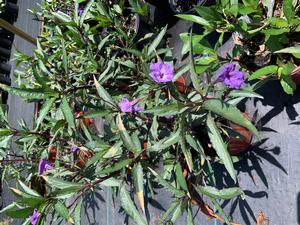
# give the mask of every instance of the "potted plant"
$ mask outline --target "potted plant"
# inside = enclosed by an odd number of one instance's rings
[[[16,74],[21,82],[26,77],[26,83],[20,82],[19,87],[10,87],[0,83],[1,89],[40,105],[32,128],[23,123],[20,129],[12,127],[7,121],[6,116],[0,113],[0,120],[4,121],[0,136],[5,159],[14,160],[18,156],[10,155],[10,142],[16,138],[23,164],[10,166],[15,169],[18,179],[18,187],[11,188],[17,197],[16,202],[0,211],[12,217],[21,216],[27,224],[47,224],[47,215],[54,213],[64,223],[80,223],[81,210],[85,195],[93,192],[98,188],[110,187],[114,195],[119,198],[123,209],[138,225],[145,225],[149,223],[145,215],[147,210],[145,203],[148,197],[147,193],[154,193],[156,187],[162,187],[172,194],[172,201],[168,209],[160,219],[161,224],[170,221],[175,224],[180,215],[186,210],[188,223],[193,224],[193,205],[198,206],[204,214],[228,224],[233,223],[223,212],[218,199],[243,198],[243,192],[237,185],[236,172],[226,144],[229,134],[228,121],[246,128],[258,137],[258,131],[236,106],[242,98],[255,95],[253,88],[245,83],[245,73],[236,64],[229,61],[218,61],[215,49],[206,46],[205,51],[209,54],[199,55],[200,49],[194,46],[198,37],[191,34],[187,36],[190,45],[186,49],[189,59],[183,70],[190,72],[191,85],[187,85],[182,77],[182,70],[175,71],[173,67],[174,60],[169,46],[160,46],[167,31],[167,26],[161,29],[152,40],[149,34],[138,40],[126,22],[130,18],[124,11],[121,3],[108,7],[105,1],[89,2],[81,15],[77,14],[79,5],[71,1],[65,3],[74,6],[74,13],[70,14],[58,10],[55,2],[43,1],[41,14],[44,19],[44,29],[39,39],[39,43],[33,57],[19,53],[16,58],[18,63],[25,62],[25,73]],[[213,178],[215,164],[222,164],[235,185],[218,190]],[[86,119],[97,119],[102,117],[105,121],[103,133],[94,129]],[[98,26],[106,28],[109,32],[99,33],[89,25],[91,16],[100,21]],[[43,188],[37,190],[30,183],[30,177],[36,177]],[[144,46],[137,46],[136,42],[144,41]],[[130,192],[135,193],[136,201],[131,197]],[[215,213],[212,205],[219,209]],[[201,133],[196,131],[195,127],[200,128]],[[203,80],[203,71],[207,74]]]
[[[181,0],[168,0],[170,7],[174,13],[178,14],[183,13],[184,13],[188,14],[193,12],[194,10],[194,6],[199,5],[211,5],[215,3],[215,1],[213,0],[187,0],[189,1]]]

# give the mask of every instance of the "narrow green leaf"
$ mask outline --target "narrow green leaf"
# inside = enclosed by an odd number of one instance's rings
[[[58,201],[54,204],[54,208],[58,215],[64,218],[64,219],[68,219],[69,215],[68,217],[68,213],[69,213],[67,208],[66,207],[62,202]]]
[[[11,94],[16,95],[20,97],[25,99],[34,100],[45,99],[49,97],[57,97],[60,95],[57,93],[47,93],[40,89],[22,89],[8,86],[4,84],[0,84],[0,89],[2,89],[5,91],[6,91]]]
[[[106,105],[110,107],[114,106],[115,108],[115,106],[114,102],[112,98],[109,94],[99,83],[94,76],[94,83],[96,87],[98,94],[103,101],[105,101]]]
[[[257,79],[263,76],[265,76],[271,74],[277,74],[278,66],[274,65],[269,65],[271,66],[266,66],[258,70],[251,74],[249,78],[248,79],[248,80],[252,80]]]
[[[228,95],[228,97],[242,97],[253,98],[251,97],[256,98],[263,99],[263,96],[260,95],[252,91],[248,90],[232,90]]]
[[[72,21],[72,20],[70,16],[60,11],[55,11],[57,12],[52,12],[52,15],[56,18],[62,22],[68,23]]]
[[[231,121],[248,129],[249,130],[258,137],[259,137],[258,131],[257,130],[253,124],[242,115],[242,114],[236,107],[220,101],[221,100],[215,99],[210,99],[206,101],[205,101],[203,105],[205,109],[213,112],[221,116],[222,117]]]
[[[142,149],[140,149],[136,146],[135,145],[132,139],[124,126],[123,122],[122,121],[121,115],[119,112],[118,117],[118,123],[117,121],[119,131],[120,131],[121,138],[126,148],[130,151],[134,152],[138,152]]]
[[[295,46],[291,47],[288,47],[274,52],[275,54],[282,53],[296,54],[300,53],[300,46]]]
[[[173,211],[180,205],[180,201],[176,200],[172,202],[167,210],[161,217],[159,221],[159,224],[161,224],[165,223],[168,218]]]
[[[177,189],[168,182],[162,177],[153,170],[150,168],[148,168],[156,178],[159,184],[160,184],[166,188],[166,190],[172,193],[178,198],[185,196],[185,193],[182,191]]]
[[[138,163],[134,165],[132,172],[134,184],[134,191],[137,197],[139,204],[145,214],[144,194],[144,175],[142,166],[140,162],[138,162]]]
[[[127,160],[123,160],[116,163],[112,165],[110,165],[110,167],[104,169],[99,171],[100,172],[96,172],[96,175],[109,174],[120,170],[124,168],[128,165],[130,165],[130,163],[134,160],[130,159],[125,159]]]
[[[207,117],[207,122],[208,134],[213,147],[215,150],[220,159],[224,162],[224,165],[226,169],[230,175],[232,179],[236,182],[236,172],[234,168],[233,163],[231,159],[230,155],[227,149],[227,147],[223,140],[221,135],[213,119],[209,113]]]
[[[54,187],[59,189],[72,188],[79,190],[83,187],[83,184],[76,183],[72,182],[69,182],[59,178],[51,177],[47,176],[43,176],[44,180],[52,187]]]
[[[189,40],[190,52],[189,50],[190,67],[191,77],[192,83],[195,89],[200,93],[202,93],[201,81],[197,74],[195,70],[194,53],[193,53],[192,30],[191,30],[189,38],[190,38]]]
[[[189,204],[187,211],[187,225],[194,225],[194,221],[193,216],[192,208]]]
[[[39,115],[36,121],[36,128],[34,129],[38,129],[38,128],[53,106],[54,102],[55,102],[56,98],[49,98],[51,99],[47,99],[43,105],[40,111],[39,110]]]
[[[174,115],[179,114],[181,110],[185,107],[183,104],[179,103],[173,103],[175,104],[162,105],[154,107],[144,111],[144,113],[154,114],[158,116]]]
[[[63,96],[60,107],[61,109],[65,119],[69,125],[72,129],[76,130],[76,128],[74,114],[65,96],[64,98]]]
[[[148,224],[145,219],[141,216],[133,202],[129,194],[124,185],[120,188],[120,198],[121,204],[125,212],[139,225],[148,225]]]
[[[79,202],[77,204],[74,210],[74,221],[75,225],[81,225],[81,210],[83,203],[83,199],[81,198]]]
[[[94,2],[94,0],[90,0],[86,6],[85,5],[84,10],[81,16],[80,17],[80,26],[82,26],[91,7]]]
[[[175,169],[176,179],[179,184],[181,188],[187,192],[188,192],[188,189],[186,181],[184,176],[183,175],[183,171],[181,167],[180,163],[178,163],[175,165]]]
[[[179,14],[175,16],[179,17],[181,19],[190,21],[204,26],[210,28],[212,28],[212,26],[208,21],[203,18],[199,16],[184,14]]]
[[[210,197],[217,199],[225,199],[225,200],[233,198],[244,194],[242,190],[240,188],[236,187],[230,188],[226,188],[219,190],[214,187],[210,186],[198,186],[194,188],[196,189],[196,190],[199,194],[203,194]]]
[[[283,3],[283,11],[286,18],[289,22],[293,19],[294,19],[295,15],[295,11],[293,5],[293,0],[284,0]]]
[[[163,38],[166,33],[167,29],[167,24],[161,31],[158,35],[153,41],[149,47],[148,50],[147,55],[150,56],[156,49],[161,42]]]
[[[29,195],[31,195],[39,198],[43,198],[39,193],[34,190],[31,189],[25,184],[20,180],[18,180],[18,182],[22,188],[25,192],[26,193]]]

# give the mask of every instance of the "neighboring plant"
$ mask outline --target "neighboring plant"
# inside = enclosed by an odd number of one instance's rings
[[[193,15],[179,15],[180,18],[189,20],[204,26],[205,31],[195,44],[196,45],[207,35],[216,31],[221,34],[228,33],[233,33],[233,37],[235,44],[233,51],[228,53],[227,60],[237,61],[243,68],[251,74],[248,80],[271,78],[279,79],[284,91],[289,94],[292,94],[296,87],[290,76],[296,73],[295,68],[299,66],[300,52],[300,41],[299,37],[300,27],[299,11],[300,3],[296,0],[273,1],[243,0],[240,4],[239,1],[219,0],[218,4],[209,7],[199,6],[196,7],[197,16]]]
[[[17,63],[24,68],[23,72],[17,72],[19,87],[11,87],[0,84],[0,88],[21,97],[25,100],[37,103],[37,116],[32,127],[21,121],[21,129],[10,126],[5,115],[1,113],[0,147],[2,151],[2,162],[12,162],[5,165],[3,177],[18,180],[16,187],[11,188],[18,200],[0,211],[12,217],[19,217],[25,220],[24,224],[45,224],[47,215],[54,214],[66,222],[79,224],[85,194],[109,187],[120,200],[123,210],[139,225],[148,224],[145,214],[145,204],[146,198],[155,196],[155,187],[163,187],[172,194],[173,199],[170,206],[161,218],[160,223],[175,222],[186,210],[187,214],[187,224],[192,225],[194,218],[192,206],[196,205],[207,215],[231,225],[230,219],[225,215],[220,205],[220,200],[243,197],[243,192],[236,184],[236,173],[233,163],[239,158],[230,156],[227,146],[228,137],[234,135],[228,125],[230,121],[246,128],[258,136],[255,126],[245,118],[236,105],[246,97],[261,97],[253,92],[257,85],[250,86],[245,83],[245,75],[237,65],[225,60],[218,60],[216,50],[222,41],[222,36],[215,46],[196,45],[197,36],[186,34],[187,44],[184,49],[189,55],[189,62],[175,72],[171,50],[166,46],[162,46],[167,27],[154,34],[150,33],[140,37],[135,25],[137,15],[130,12],[125,6],[124,1],[114,4],[108,1],[94,0],[88,2],[71,0],[63,3],[67,8],[54,1],[43,1],[40,16],[45,22],[34,56],[27,56],[21,53],[16,54]],[[216,164],[223,164],[235,185],[219,190],[216,185],[214,170]],[[177,85],[183,74],[190,74],[192,84],[184,86]],[[210,200],[217,210],[216,212],[204,201],[203,196]],[[15,139],[19,151],[11,150],[10,143]],[[136,196],[136,205],[129,192],[134,192]],[[111,208],[110,198],[105,202]],[[110,225],[110,217],[105,219]],[[100,119],[105,122],[101,127]]]

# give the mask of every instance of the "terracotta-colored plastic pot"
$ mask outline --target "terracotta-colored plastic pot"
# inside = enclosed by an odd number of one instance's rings
[[[252,139],[253,135],[250,131],[242,126],[230,122],[229,125],[233,130],[241,136],[242,137],[229,137],[228,143],[229,147],[229,151],[231,155],[238,155],[248,150],[248,149],[251,144]],[[243,115],[246,119],[250,121],[251,120],[247,113],[243,113]]]

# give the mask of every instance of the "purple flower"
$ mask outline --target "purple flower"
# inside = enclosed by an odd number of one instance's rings
[[[32,215],[28,217],[30,218],[29,219],[32,225],[35,225],[36,224],[38,219],[41,214],[42,213],[39,213],[37,209],[34,209],[34,211]]]
[[[53,168],[52,163],[45,159],[41,159],[39,162],[38,169],[38,174],[40,177],[43,173],[45,171]]]
[[[244,83],[244,77],[243,72],[236,70],[236,65],[234,64],[226,64],[228,65],[224,65],[218,77],[218,80],[224,82],[224,84],[232,88],[236,89],[240,89],[242,84]]]
[[[119,109],[120,107],[121,112],[125,113],[132,112],[140,112],[144,109],[142,108],[137,105],[138,101],[138,100],[129,101],[127,98],[128,97],[124,97],[121,102],[118,103]]]
[[[79,150],[80,149],[76,146],[72,146],[71,149],[71,153],[77,153]]]
[[[149,74],[153,79],[155,82],[160,83],[164,83],[172,81],[174,77],[174,73],[172,68],[171,65],[164,63],[160,61],[156,63],[151,63],[150,66],[150,74]]]
[[[78,16],[81,16],[83,14],[84,10],[84,6],[82,5],[81,4],[78,8]]]

